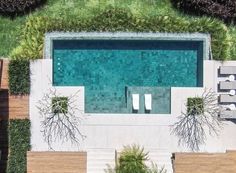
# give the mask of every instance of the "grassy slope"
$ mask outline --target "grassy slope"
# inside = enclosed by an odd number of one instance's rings
[[[31,14],[35,16],[43,15],[50,16],[66,16],[69,18],[73,18],[74,16],[87,17],[91,16],[99,10],[104,8],[109,5],[120,7],[129,8],[132,12],[134,14],[138,16],[166,15],[174,15],[186,18],[189,18],[189,16],[183,15],[172,8],[170,0],[48,0],[48,2],[43,8],[39,9]],[[13,48],[17,45],[20,35],[20,31],[24,24],[28,16],[24,16],[22,17],[18,17],[13,20],[6,18],[0,17],[0,56],[7,56]],[[230,32],[236,39],[236,30],[232,27],[230,27]],[[233,40],[232,38],[232,43],[236,44]],[[233,53],[236,52],[236,50],[233,50]]]

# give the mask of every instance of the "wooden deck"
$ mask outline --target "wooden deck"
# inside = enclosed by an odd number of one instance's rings
[[[8,67],[9,61],[4,59],[5,60],[0,60],[0,149],[2,153],[2,155],[0,161],[0,173],[6,173],[7,162],[8,156],[8,131],[7,133],[8,121],[10,119],[22,119],[29,118],[29,97],[27,96],[14,96],[9,94],[8,79]]]
[[[214,154],[206,153],[176,153],[175,156],[174,163],[174,167],[175,173],[235,173],[236,171],[236,151],[229,151],[225,153],[218,153]]]
[[[1,99],[0,106],[0,120],[3,119],[3,120],[12,119],[22,119],[29,118],[29,96],[17,96],[9,95],[8,78],[8,67],[9,61],[7,60],[4,60],[0,61],[0,76],[1,74],[0,81],[0,89],[1,87],[0,94],[0,101]]]
[[[86,173],[87,171],[87,153],[85,152],[27,152],[27,173]]]
[[[4,59],[5,60],[1,60],[0,63],[1,64],[0,67],[1,67],[0,70],[1,68],[0,75],[1,75],[0,82],[1,86],[0,84],[1,87],[0,88],[3,89],[8,89],[8,67],[9,61]]]

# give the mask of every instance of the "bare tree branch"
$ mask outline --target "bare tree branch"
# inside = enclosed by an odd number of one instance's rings
[[[52,143],[56,141],[67,142],[67,141],[71,142],[71,144],[79,146],[80,141],[84,139],[85,137],[81,132],[79,127],[80,127],[81,122],[83,119],[82,115],[82,111],[77,107],[76,108],[75,102],[79,100],[77,100],[79,91],[67,97],[67,108],[63,107],[62,104],[58,104],[57,102],[53,103],[52,100],[54,98],[60,97],[57,93],[56,89],[50,89],[48,93],[44,94],[43,98],[38,102],[38,106],[37,107],[41,116],[43,117],[43,121],[41,123],[42,131],[44,138],[44,139],[47,143],[50,149],[54,149],[52,147]],[[59,111],[53,111],[55,110],[61,110]]]
[[[222,122],[218,117],[218,115],[221,109],[220,105],[218,104],[217,97],[216,93],[211,90],[212,89],[209,90],[205,89],[203,93],[200,97],[202,99],[203,103],[203,107],[201,107],[200,102],[190,106],[186,104],[186,110],[181,112],[181,115],[178,117],[178,121],[173,125],[172,130],[172,134],[176,135],[179,139],[178,141],[179,145],[185,145],[193,151],[197,151],[200,149],[200,145],[204,144],[205,142],[207,133],[210,135],[214,135],[218,136],[220,130],[222,126]]]

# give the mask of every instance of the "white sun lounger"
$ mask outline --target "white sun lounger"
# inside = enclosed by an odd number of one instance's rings
[[[139,110],[139,94],[132,94],[132,100],[133,110]]]
[[[236,119],[236,110],[223,110],[225,111],[221,111],[220,114],[220,118],[229,119]]]
[[[220,74],[236,74],[236,66],[221,66],[220,69]]]
[[[225,94],[221,94],[220,97],[220,102],[223,103],[236,103],[236,95],[230,96],[232,95]]]
[[[219,87],[221,90],[225,90],[236,89],[236,81],[220,81],[220,86]]]
[[[147,110],[151,110],[152,108],[152,95],[150,94],[146,94],[144,95],[145,99],[145,109]]]

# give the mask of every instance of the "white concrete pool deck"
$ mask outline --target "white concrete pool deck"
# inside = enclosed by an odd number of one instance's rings
[[[88,151],[88,157],[90,157],[89,152],[98,150],[103,151],[110,151],[121,150],[124,145],[137,144],[144,146],[147,151],[160,152],[167,153],[168,156],[175,152],[186,152],[191,150],[183,146],[179,146],[177,137],[170,133],[171,126],[176,122],[177,118],[184,109],[185,111],[185,102],[188,97],[200,96],[203,92],[204,88],[211,89],[217,92],[217,82],[224,79],[218,79],[217,71],[220,65],[225,65],[236,66],[236,62],[232,61],[222,62],[210,60],[204,60],[204,87],[196,88],[187,87],[183,88],[171,88],[171,114],[158,115],[156,114],[87,114],[79,115],[84,117],[81,126],[81,130],[86,137],[81,143],[79,148],[68,143],[55,142],[53,145],[54,150],[59,151]],[[47,143],[45,143],[42,136],[40,123],[42,120],[37,108],[38,102],[49,89],[53,88],[52,83],[52,59],[42,59],[42,60],[31,61],[31,78],[30,111],[30,119],[32,124],[31,129],[31,139],[32,151],[49,151]],[[234,137],[236,132],[236,124],[230,121],[224,121],[224,125],[218,137],[208,135],[205,145],[201,146],[200,151],[203,152],[224,152],[227,150],[236,150],[236,138]],[[84,87],[55,87],[61,96],[68,96],[80,90],[78,96],[77,106],[80,110],[84,110]],[[90,163],[88,158],[88,169],[92,163]],[[167,171],[172,172],[169,167]]]

